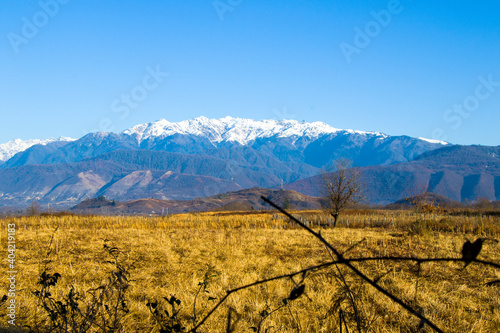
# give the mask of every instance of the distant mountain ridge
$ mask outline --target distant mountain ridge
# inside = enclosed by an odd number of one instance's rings
[[[63,142],[67,143],[68,142],[76,140],[71,138],[65,137],[61,137],[59,138],[51,138],[43,140],[38,139],[34,139],[26,140],[16,139],[0,145],[0,165],[12,157],[17,153],[22,152],[31,147],[35,145],[46,145],[50,143],[57,142]]]
[[[339,130],[321,122],[310,123],[293,120],[263,120],[259,121],[227,117],[219,119],[209,119],[204,116],[190,120],[174,123],[163,120],[135,126],[120,133],[97,132],[88,134],[80,139],[63,144],[59,141],[41,146],[37,145],[15,155],[1,167],[6,168],[32,164],[48,164],[77,162],[96,157],[101,154],[121,150],[148,150],[174,152],[192,154],[213,154],[214,150],[248,147],[283,161],[291,161],[309,164],[319,169],[330,160],[343,156],[347,156],[353,159],[356,165],[385,165],[410,160],[422,153],[449,144],[426,139],[417,139],[404,136],[390,136],[377,132],[368,132],[349,130]],[[325,155],[325,149],[331,152]]]
[[[340,157],[351,158],[355,165],[372,171],[378,180],[384,181],[388,173],[403,169],[408,162],[413,169],[407,172],[416,177],[425,167],[430,175],[435,172],[425,166],[416,167],[421,156],[456,146],[444,142],[406,136],[389,136],[381,133],[337,129],[321,122],[308,123],[291,120],[255,120],[226,117],[219,119],[198,118],[174,123],[163,120],[135,126],[120,133],[90,133],[77,140],[49,142],[43,145],[34,145],[16,154],[0,166],[0,205],[25,205],[35,199],[43,203],[68,207],[82,200],[103,195],[113,200],[126,201],[152,197],[163,200],[186,200],[254,187],[273,188],[299,183],[317,175],[323,166]],[[391,195],[374,192],[373,202],[385,202],[389,197],[399,199],[400,189],[394,189]],[[447,171],[445,179],[450,179],[450,186],[462,187]],[[434,175],[433,182],[443,185]],[[455,163],[452,169],[461,167]]]
[[[365,184],[365,195],[369,201],[384,204],[392,203],[402,198],[414,195],[423,188],[428,191],[456,201],[473,201],[481,196],[492,201],[500,200],[500,146],[495,147],[477,146],[465,146],[452,145],[424,153],[409,162],[388,165],[368,166],[359,168]],[[315,176],[303,179],[284,185],[285,189],[297,191],[312,196],[320,195],[320,176]]]

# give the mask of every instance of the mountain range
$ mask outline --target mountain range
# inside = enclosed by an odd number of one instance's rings
[[[227,117],[219,119],[199,118],[174,123],[164,120],[138,125],[119,133],[92,132],[77,140],[66,138],[24,143],[19,140],[0,146],[0,206],[25,206],[35,199],[42,203],[63,208],[75,205],[83,200],[100,196],[119,201],[127,201],[148,198],[163,200],[190,200],[253,187],[274,188],[287,188],[309,195],[319,195],[317,176],[322,167],[341,157],[350,158],[356,167],[361,167],[367,183],[367,199],[373,203],[387,203],[404,197],[410,188],[425,184],[429,189],[458,201],[471,200],[481,195],[494,200],[500,197],[499,147],[457,146],[444,142],[406,136],[390,136],[383,133],[336,129],[322,122],[309,123],[292,120],[253,120]]]

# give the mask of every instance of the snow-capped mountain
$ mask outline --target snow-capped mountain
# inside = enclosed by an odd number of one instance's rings
[[[405,136],[390,136],[377,132],[368,132],[338,129],[321,122],[310,123],[293,120],[256,120],[227,117],[219,119],[209,119],[204,117],[174,123],[163,119],[150,123],[138,125],[119,133],[108,133],[102,132],[92,133],[72,142],[61,144],[61,142],[48,144],[44,146],[37,145],[17,154],[3,164],[3,168],[16,167],[31,164],[53,164],[77,162],[119,150],[148,150],[187,154],[199,154],[228,158],[237,153],[239,158],[249,159],[250,154],[235,151],[245,149],[259,154],[262,161],[270,157],[282,162],[305,163],[315,168],[320,168],[330,161],[342,157],[350,157],[357,166],[374,165],[387,165],[398,162],[408,161],[427,151],[442,147],[446,143],[436,142],[426,139],[418,139]]]
[[[280,138],[289,137],[296,139],[306,137],[313,140],[322,135],[340,132],[373,135],[383,137],[387,137],[387,135],[377,132],[366,132],[350,130],[343,130],[335,128],[323,122],[301,122],[294,120],[258,120],[235,118],[229,116],[219,119],[211,119],[204,117],[200,117],[179,122],[170,122],[164,119],[153,122],[138,125],[124,131],[123,134],[135,135],[139,143],[147,139],[168,137],[176,134],[201,136],[206,137],[213,145],[223,142],[233,142],[242,145],[247,145],[258,139],[276,137]]]
[[[46,145],[53,142],[70,142],[76,140],[71,138],[65,137],[61,137],[59,138],[51,138],[43,140],[38,139],[34,139],[26,140],[16,139],[0,145],[0,163],[5,162],[16,154],[25,150],[33,146],[38,144],[42,145]]]
[[[54,205],[73,205],[85,198],[102,195],[118,200],[128,200],[148,197],[186,199],[216,194],[238,189],[256,187],[275,187],[317,175],[322,167],[341,157],[350,158],[358,167],[385,166],[412,161],[422,154],[452,145],[434,140],[404,136],[390,136],[382,133],[338,129],[321,122],[301,122],[294,120],[256,120],[227,117],[219,119],[198,118],[179,122],[170,122],[164,119],[135,126],[120,133],[97,132],[88,134],[76,140],[66,138],[34,141],[27,143],[16,141],[4,146],[4,154],[16,154],[0,165],[0,205],[24,205],[35,199]]]
[[[291,144],[295,144],[297,140],[306,141],[305,145],[323,136],[332,134],[336,136],[341,135],[353,135],[366,136],[378,139],[387,139],[388,135],[378,132],[368,132],[349,129],[345,130],[335,128],[323,122],[300,122],[296,120],[257,120],[228,117],[218,119],[211,119],[204,117],[200,117],[179,122],[170,122],[164,119],[149,123],[140,124],[128,129],[117,135],[124,137],[129,136],[134,143],[141,148],[150,148],[159,140],[177,135],[187,135],[207,139],[214,147],[224,143],[231,143],[246,146],[250,145],[257,140],[276,138],[277,139],[289,138]],[[23,152],[35,145],[47,145],[51,143],[68,143],[78,140],[66,137],[44,139],[36,139],[26,140],[16,139],[0,145],[0,164],[4,163],[18,153]],[[90,134],[93,142],[107,140],[111,133],[96,133]],[[446,145],[446,142],[422,138],[417,140],[433,144]],[[43,163],[43,161],[33,161]],[[81,156],[85,158],[90,156]]]

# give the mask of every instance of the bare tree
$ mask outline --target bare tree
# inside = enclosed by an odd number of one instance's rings
[[[321,171],[321,183],[322,195],[324,199],[324,208],[334,219],[334,227],[336,226],[338,217],[340,214],[347,206],[361,202],[363,199],[363,186],[359,169],[352,167],[352,161],[346,158],[342,158],[335,161]]]
[[[36,216],[40,214],[41,210],[41,208],[39,203],[36,199],[31,202],[30,206],[28,206],[26,210],[26,214],[29,216]]]

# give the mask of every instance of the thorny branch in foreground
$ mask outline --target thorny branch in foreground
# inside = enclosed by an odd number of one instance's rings
[[[350,268],[354,273],[367,282],[380,292],[404,308],[413,315],[420,319],[420,326],[426,324],[437,332],[444,332],[427,318],[418,311],[379,285],[373,280],[368,277],[353,265],[354,262],[361,262],[377,260],[404,261],[413,261],[419,264],[429,262],[463,262],[467,264],[473,262],[500,269],[500,264],[477,259],[478,252],[475,248],[471,250],[469,241],[464,244],[461,258],[427,258],[405,257],[389,256],[346,259],[342,254],[327,241],[323,237],[320,232],[316,232],[305,225],[283,209],[275,204],[265,197],[260,197],[266,202],[313,235],[325,245],[337,258],[337,259],[287,274],[277,276],[261,280],[226,291],[226,294],[219,301],[189,332],[196,332],[206,321],[225,301],[232,294],[242,290],[272,281],[288,278],[292,278],[298,275],[305,277],[307,273],[315,271],[339,264],[343,264]],[[296,299],[293,289],[289,299],[290,300]],[[499,281],[492,281],[486,285],[497,283]],[[483,243],[482,238],[481,241],[475,241],[476,244]],[[346,326],[345,318],[341,318],[344,323]]]
[[[379,285],[374,281],[367,276],[354,266],[348,261],[346,261],[342,254],[328,242],[324,239],[320,232],[316,232],[308,227],[303,223],[298,220],[290,214],[272,202],[268,199],[262,196],[261,198],[266,202],[284,214],[296,223],[306,230],[312,234],[334,253],[338,259],[340,261],[353,271],[354,273],[367,282],[380,292],[388,297],[392,300],[400,305],[408,311],[419,318],[437,332],[444,332],[428,319],[403,301]]]

